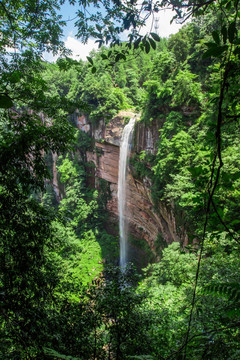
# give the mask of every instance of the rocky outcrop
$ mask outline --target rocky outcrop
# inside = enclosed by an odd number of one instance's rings
[[[52,171],[53,175],[52,180],[53,189],[55,194],[56,201],[59,203],[61,201],[62,197],[59,187],[58,174],[56,165],[58,157],[57,153],[52,152]]]
[[[130,175],[128,177],[128,185],[127,204],[128,214],[126,214],[129,220],[130,225],[134,229],[134,233],[147,241],[151,249],[155,250],[157,245],[156,241],[160,235],[162,239],[168,244],[174,241],[179,241],[176,229],[176,224],[173,212],[170,208],[167,208],[162,202],[156,209],[151,198],[151,182],[145,178],[143,182],[136,180]]]
[[[96,142],[95,146],[95,150],[92,152],[87,152],[87,161],[95,163],[95,177],[103,179],[113,184],[117,184],[118,178],[118,167],[119,151],[119,147],[109,143],[104,142],[102,143]]]
[[[159,132],[162,126],[163,121],[161,120],[156,119],[152,120],[151,125],[147,125],[142,122],[137,122],[135,127],[134,144],[134,150],[139,153],[144,150],[145,151],[153,153],[151,154],[156,154],[158,146]]]
[[[128,178],[127,203],[127,213],[125,214],[128,219],[130,230],[135,237],[143,238],[147,241],[153,252],[155,252],[157,245],[157,239],[161,238],[162,242],[169,243],[180,240],[184,241],[177,232],[176,223],[172,208],[160,202],[158,208],[154,207],[151,197],[151,180],[145,177],[142,181],[135,179],[133,175],[129,172]],[[107,202],[107,207],[111,215],[113,221],[118,221],[118,209],[117,192],[118,174],[119,148],[121,136],[124,126],[124,117],[132,117],[134,113],[125,112],[120,114],[106,127],[102,121],[98,128],[92,128],[92,136],[96,139],[95,150],[87,153],[87,161],[95,163],[95,177],[108,181],[110,186],[111,194],[111,199]],[[156,122],[147,127],[137,121],[135,128],[134,135],[134,150],[139,152],[143,150],[153,153],[157,151],[157,142],[160,124]]]

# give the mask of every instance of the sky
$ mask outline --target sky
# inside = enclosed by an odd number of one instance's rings
[[[75,17],[75,12],[78,8],[67,4],[64,4],[61,8],[60,14],[62,14],[63,20],[67,21],[67,25],[64,30],[64,35],[63,40],[66,47],[72,51],[71,57],[76,60],[83,59],[81,60],[86,60],[86,58],[89,54],[91,50],[99,48],[94,39],[89,39],[87,44],[81,43],[76,37],[76,29],[74,29]],[[170,22],[174,14],[171,10],[164,10],[159,12],[157,16],[159,17],[158,25],[159,23],[158,33],[160,37],[167,37],[172,34],[176,33],[183,26],[174,22],[171,25]],[[148,21],[145,26],[141,33],[143,35],[150,31],[152,25],[152,21]],[[57,60],[57,57],[54,57],[50,54],[44,54],[44,59],[51,62]],[[153,28],[152,30],[154,33],[155,31]]]

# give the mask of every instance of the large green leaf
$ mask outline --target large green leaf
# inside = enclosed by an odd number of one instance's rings
[[[158,34],[151,32],[150,34],[155,41],[159,42],[161,40]]]
[[[222,45],[224,46],[214,46],[208,49],[203,55],[203,59],[213,56],[211,57],[220,57],[223,53],[225,51],[229,48],[228,47],[227,45]]]
[[[6,95],[0,95],[0,108],[8,109],[12,107],[13,105],[13,103],[11,99]]]
[[[235,36],[236,32],[237,32],[236,28],[236,24],[235,21],[234,21],[230,23],[228,30],[228,34],[229,42],[232,43],[233,43]]]

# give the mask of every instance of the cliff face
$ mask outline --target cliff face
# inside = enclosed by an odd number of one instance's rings
[[[131,172],[129,172],[127,182],[128,182],[127,199],[127,213],[125,214],[128,219],[130,231],[135,237],[145,239],[155,254],[158,246],[162,247],[163,243],[170,243],[174,241],[179,241],[186,242],[186,237],[183,233],[180,237],[177,231],[175,217],[172,209],[161,202],[156,210],[153,204],[150,192],[151,186],[151,182],[148,178],[144,178],[143,181],[136,180]],[[99,124],[98,128],[91,128],[92,135],[95,139],[95,151],[87,153],[87,160],[95,163],[95,178],[103,179],[109,182],[111,193],[111,200],[108,201],[107,206],[113,221],[117,222],[118,218],[117,186],[118,180],[119,152],[119,147],[122,133],[124,126],[124,117],[131,117],[135,114],[128,112],[122,112],[106,127],[103,122]],[[137,122],[134,131],[134,147],[133,151],[139,152],[143,150],[149,151],[154,154],[157,150],[156,147],[160,125],[156,122],[149,127],[144,126],[144,124]]]

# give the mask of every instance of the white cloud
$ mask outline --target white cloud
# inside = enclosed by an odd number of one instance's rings
[[[10,53],[19,53],[19,50],[17,48],[11,47],[6,47],[5,50]]]
[[[83,44],[72,35],[72,32],[70,32],[65,42],[65,46],[73,52],[71,56],[73,59],[80,60],[78,59],[86,60],[86,56],[88,56],[91,50],[99,48],[93,39],[89,39],[87,44]],[[175,14],[173,11],[165,9],[166,10],[159,11],[159,13],[155,14],[155,19],[158,18],[158,25],[159,27],[157,31],[160,37],[167,37],[172,34],[174,34],[178,32],[182,25],[175,22],[175,20],[171,25],[170,22]],[[142,36],[148,32],[156,32],[152,19],[149,19],[144,27],[141,31]],[[123,38],[127,40],[127,32],[125,32]]]
[[[155,23],[152,19],[148,19],[145,26],[141,29],[140,33],[143,35],[150,32],[157,32],[160,37],[167,37],[172,34],[174,34],[178,32],[182,25],[175,22],[171,24],[169,23],[175,14],[172,10],[165,10],[159,11],[159,13],[155,14],[155,19],[158,18],[158,30],[155,29]],[[85,61],[90,52],[94,49],[98,49],[98,45],[96,44],[94,39],[89,39],[87,44],[82,43],[73,36],[71,30],[68,34],[66,39],[64,43],[66,47],[72,51],[70,57],[76,60],[81,59]],[[50,53],[44,53],[44,60],[51,62],[55,62],[59,56],[54,56]],[[122,40],[127,41],[127,36],[129,32],[125,31],[123,35]]]
[[[56,61],[58,58],[58,56],[52,56],[54,55],[50,52],[51,53],[47,52],[44,52],[42,55],[42,59],[45,61],[52,63],[52,62],[56,62]]]
[[[139,33],[143,36],[150,33],[151,32],[158,33],[158,35],[162,38],[166,38],[173,34],[177,33],[183,25],[184,24],[176,23],[175,19],[171,24],[172,17],[177,14],[176,13],[170,9],[164,9],[159,11],[159,12],[154,14],[154,17],[150,16],[145,23],[145,27],[144,25],[141,29],[138,29]],[[124,31],[122,38],[123,41],[128,41],[128,36],[130,32],[131,31]],[[190,19],[187,21],[186,22],[190,21]],[[158,28],[155,27],[157,26]]]
[[[99,48],[95,42],[95,40],[91,39],[89,39],[87,44],[84,44],[75,38],[73,36],[69,35],[66,40],[65,43],[66,48],[70,49],[72,52],[71,58],[72,58],[76,60],[83,59],[81,60],[86,60],[86,56],[88,56],[91,51],[91,50]]]
[[[72,51],[72,53],[70,56],[72,59],[77,60],[81,59],[85,61],[86,60],[86,56],[88,56],[91,51],[98,48],[98,46],[93,39],[89,39],[87,44],[82,43],[74,37],[73,37],[71,33],[67,37],[64,43],[65,47],[68,49]],[[59,56],[55,56],[51,53],[44,52],[43,55],[43,59],[48,62],[56,62]]]

